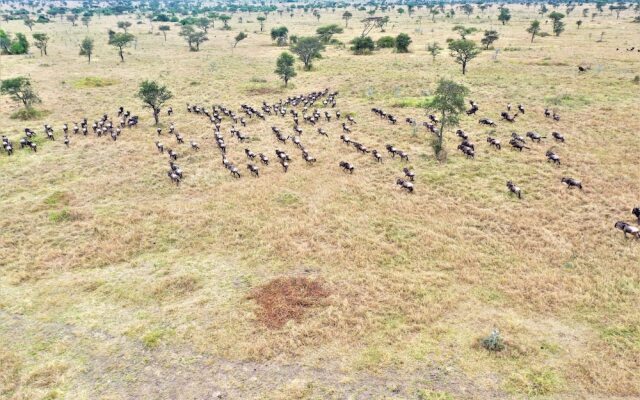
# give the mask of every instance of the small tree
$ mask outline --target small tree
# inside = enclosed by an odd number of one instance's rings
[[[26,109],[30,109],[33,104],[40,103],[41,101],[31,85],[30,79],[25,77],[18,77],[10,79],[3,80],[0,85],[0,93],[5,94],[10,96],[12,100],[21,102]]]
[[[289,29],[284,26],[280,26],[282,27],[272,28],[271,31],[271,36],[272,40],[275,40],[277,45],[279,46],[283,46],[287,44],[288,36],[288,30]]]
[[[89,25],[91,21],[91,16],[86,15],[81,18],[81,20],[82,24],[86,27],[89,28]]]
[[[195,24],[200,28],[206,33],[208,32],[208,29],[210,25],[210,21],[209,19],[205,17],[201,17],[196,20]]]
[[[436,56],[441,53],[441,52],[443,49],[437,42],[433,42],[433,43],[428,45],[427,47],[427,51],[431,54],[434,62],[435,62]]]
[[[350,49],[357,55],[369,54],[375,49],[375,45],[371,37],[368,36],[364,37],[356,37],[350,42],[352,45]]]
[[[223,14],[218,17],[223,23],[223,28],[221,29],[227,30],[231,29],[228,24],[228,21],[232,18],[228,15]]]
[[[511,18],[510,10],[508,8],[502,7],[501,7],[499,11],[501,11],[499,13],[498,20],[502,22],[503,25],[505,25]]]
[[[527,28],[527,32],[531,34],[531,43],[533,43],[535,36],[538,35],[541,29],[540,26],[540,22],[537,20],[531,21],[531,25]]]
[[[49,39],[48,35],[44,33],[34,33],[33,37],[35,41],[35,45],[40,51],[42,57],[43,53],[46,57],[47,53],[47,46]]]
[[[346,11],[342,14],[342,19],[346,20],[345,21],[345,27],[348,27],[348,23],[349,21],[353,16],[352,12]]]
[[[426,104],[427,110],[438,113],[440,117],[440,128],[435,134],[435,139],[431,144],[438,159],[443,159],[443,145],[445,129],[448,127],[455,127],[459,122],[459,116],[465,109],[465,97],[469,92],[466,87],[449,80],[441,79],[439,83],[434,95]]]
[[[285,83],[286,88],[289,80],[297,75],[297,74],[294,68],[295,59],[291,54],[287,52],[283,52],[278,58],[276,64],[276,68],[275,72]]]
[[[145,80],[140,86],[137,95],[143,102],[147,108],[152,108],[154,118],[156,126],[159,122],[159,115],[162,107],[165,103],[167,101],[173,97],[171,92],[164,86],[160,86],[157,82]]]
[[[553,21],[553,31],[556,36],[558,36],[563,32],[565,28],[565,24],[562,20],[565,16],[564,14],[557,12],[553,11],[555,12],[550,13],[549,16]]]
[[[83,55],[88,57],[88,63],[90,64],[94,48],[94,41],[93,39],[89,37],[85,37],[81,43],[80,46],[80,50],[79,55]]]
[[[473,5],[469,4],[470,3],[466,3],[462,5],[461,8],[464,14],[466,14],[468,17],[469,19],[472,14],[474,9]]]
[[[258,16],[257,19],[260,25],[260,32],[263,32],[264,26],[264,22],[266,21],[266,17],[262,16]]]
[[[235,41],[234,45],[233,47],[235,48],[239,42],[247,38],[248,36],[246,33],[242,32],[241,32],[236,35],[234,39]]]
[[[28,17],[27,16],[24,20],[24,24],[32,31],[32,29],[35,24],[35,20],[32,19]]]
[[[78,15],[74,14],[70,15],[69,15],[66,17],[68,21],[72,23],[72,26],[76,27],[76,23],[78,19]]]
[[[582,20],[578,20],[577,19],[576,24],[578,28],[579,30],[580,28],[580,27],[583,23],[583,21]]]
[[[123,49],[131,44],[135,40],[135,36],[129,33],[122,33],[113,33],[110,37],[109,44],[117,48],[118,49],[118,53],[120,57],[122,62],[124,62],[124,53]]]
[[[164,37],[164,38],[165,43],[167,39],[166,38],[167,32],[171,29],[169,25],[160,25],[158,29],[163,33]]]
[[[179,35],[185,38],[188,44],[191,51],[199,51],[199,47],[201,43],[208,40],[206,33],[202,31],[196,31],[192,25],[184,25],[181,29]]]
[[[291,47],[291,51],[299,56],[304,65],[304,69],[308,71],[312,68],[312,61],[317,58],[321,58],[321,53],[325,48],[324,46],[317,37],[300,37],[297,41],[297,43]]]
[[[121,29],[126,33],[128,33],[128,29],[132,26],[132,23],[128,21],[119,21],[117,22],[117,26],[120,30]]]
[[[466,74],[466,67],[469,61],[476,57],[480,53],[480,49],[478,49],[476,43],[470,40],[464,39],[460,39],[458,40],[454,40],[450,42],[448,47],[451,52],[451,56],[454,58],[455,62],[462,65],[462,71],[463,75]]]
[[[335,24],[331,24],[317,28],[316,32],[320,39],[322,43],[326,44],[330,42],[334,34],[339,34],[343,32],[343,28]]]
[[[396,37],[395,42],[395,46],[396,52],[401,53],[408,53],[409,51],[408,47],[412,42],[412,40],[409,35],[408,35],[404,33],[401,33]]]
[[[484,36],[481,40],[481,43],[486,47],[484,48],[488,50],[491,45],[496,41],[499,39],[499,34],[497,31],[493,30],[488,30],[484,32]]]
[[[461,25],[456,25],[452,30],[460,34],[460,35],[462,39],[466,39],[466,36],[474,33],[478,31],[478,29],[474,27],[472,27],[468,28]]]

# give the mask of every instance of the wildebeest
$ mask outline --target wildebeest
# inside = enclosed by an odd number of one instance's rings
[[[563,177],[561,180],[562,183],[566,184],[568,188],[576,187],[580,189],[581,191],[583,188],[581,182],[581,181],[575,179],[570,177]]]
[[[355,168],[352,164],[344,161],[340,161],[339,165],[343,170],[343,171],[347,172],[347,171],[352,174],[354,172]]]
[[[479,122],[480,124],[485,125],[492,126],[492,127],[496,126],[496,123],[490,119],[486,118],[483,118],[479,120]]]
[[[396,180],[396,184],[400,186],[401,188],[410,193],[413,193],[414,189],[414,185],[410,182],[399,178]]]
[[[519,199],[520,197],[521,199],[522,192],[520,188],[511,181],[507,181],[506,185],[510,192],[517,195]]]
[[[627,223],[623,221],[619,221],[615,223],[614,227],[620,230],[624,233],[624,237],[626,238],[628,234],[632,234],[631,235],[636,237],[636,238],[640,239],[640,229]]]
[[[548,160],[548,161],[552,161],[555,164],[560,164],[560,157],[556,154],[550,150],[548,150],[545,154]]]

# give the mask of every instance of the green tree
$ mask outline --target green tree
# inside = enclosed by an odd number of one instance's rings
[[[579,30],[580,28],[580,27],[583,23],[583,21],[582,20],[578,20],[577,19],[576,24],[578,28]]]
[[[35,41],[34,45],[40,50],[41,56],[44,54],[46,57],[47,53],[47,46],[49,39],[48,35],[44,33],[36,33],[32,35]]]
[[[466,36],[474,33],[478,31],[478,29],[474,27],[472,27],[468,28],[461,25],[455,25],[452,30],[460,34],[460,35],[462,39],[466,39]]]
[[[481,42],[485,47],[485,49],[489,49],[489,48],[493,43],[499,39],[499,33],[495,30],[487,30],[484,32],[484,36],[481,40]]]
[[[260,27],[260,31],[262,32],[264,28],[264,22],[266,21],[266,17],[262,16],[258,16],[257,19],[259,21]]]
[[[317,58],[321,58],[321,53],[325,48],[324,46],[317,37],[300,37],[297,41],[297,43],[291,47],[291,51],[299,56],[304,65],[304,70],[310,70],[312,67],[312,61]]]
[[[132,23],[128,21],[119,21],[118,20],[117,25],[118,28],[123,30],[125,32],[123,33],[128,33],[128,29],[132,26]]]
[[[179,35],[183,37],[188,44],[191,51],[199,51],[199,47],[201,43],[208,40],[206,33],[202,31],[198,31],[191,25],[183,25],[179,34]]]
[[[234,45],[233,47],[235,48],[239,42],[247,38],[248,36],[246,33],[242,32],[241,32],[236,35],[234,39],[235,41]]]
[[[553,32],[554,32],[556,36],[558,36],[563,32],[565,28],[565,23],[561,20],[566,16],[563,14],[555,11],[549,14],[549,18],[551,18],[553,22]]]
[[[434,63],[435,62],[436,56],[441,53],[441,52],[443,49],[437,42],[433,42],[427,46],[427,51],[432,55],[433,59]]]
[[[527,28],[527,32],[531,34],[531,43],[533,43],[535,36],[539,34],[540,30],[541,30],[540,23],[538,20],[533,20],[535,21],[532,21],[530,26]]]
[[[16,33],[16,37],[11,41],[10,47],[9,54],[13,54],[15,55],[28,53],[29,47],[29,43],[26,37],[23,33]]]
[[[361,55],[370,53],[375,49],[375,45],[372,38],[368,36],[362,37],[361,36],[355,38],[350,42],[352,45],[350,49],[355,53],[353,54]]]
[[[82,24],[86,27],[88,28],[91,21],[91,16],[86,15],[81,18],[81,20]]]
[[[25,109],[30,109],[33,104],[42,102],[35,92],[32,86],[29,78],[23,77],[17,77],[11,79],[3,80],[0,85],[0,93],[10,96],[12,100],[22,103]]]
[[[405,53],[409,52],[408,46],[412,43],[412,40],[409,35],[408,35],[404,33],[400,33],[396,38],[395,40],[395,44],[396,52],[401,53]]]
[[[346,11],[342,14],[342,19],[346,20],[345,21],[345,27],[348,27],[348,23],[349,21],[353,16],[352,12]]]
[[[120,57],[122,62],[124,62],[124,48],[129,46],[134,40],[135,36],[129,33],[122,33],[114,33],[111,35],[108,43],[118,49],[118,53]]]
[[[195,24],[200,28],[206,33],[208,32],[208,29],[210,25],[210,21],[209,19],[205,17],[201,17],[196,20]]]
[[[24,20],[24,25],[28,27],[31,32],[32,30],[32,29],[35,24],[35,20],[32,19],[28,17],[27,16]]]
[[[480,53],[480,49],[477,47],[476,43],[470,40],[464,39],[450,41],[448,46],[452,56],[456,63],[462,64],[462,71],[463,75],[466,74],[466,69],[468,62],[474,58]]]
[[[93,39],[89,37],[85,37],[81,43],[80,46],[80,50],[79,55],[87,56],[88,58],[88,63],[90,64],[94,48],[94,41]]]
[[[218,17],[223,23],[223,28],[224,30],[228,30],[231,29],[228,24],[228,21],[232,18],[228,15],[223,14]]]
[[[162,107],[167,101],[173,97],[171,92],[165,86],[161,86],[155,81],[150,81],[146,80],[141,83],[137,95],[143,102],[145,107],[152,109],[156,126],[159,122],[159,115]]]
[[[163,33],[164,37],[164,40],[166,43],[166,39],[167,31],[171,31],[169,30],[171,29],[169,25],[160,25],[158,29]]]
[[[466,3],[462,5],[461,8],[464,14],[466,14],[468,17],[469,19],[472,14],[474,9],[473,5],[469,4],[470,3]]]
[[[283,52],[278,58],[276,64],[276,68],[275,72],[285,83],[286,88],[289,80],[297,75],[297,74],[294,68],[295,59],[294,59],[293,55],[287,52]]]
[[[505,7],[502,7],[498,10],[500,11],[499,13],[498,20],[502,22],[503,26],[504,25],[511,19],[511,14],[509,9]]]
[[[280,26],[282,27],[275,27],[271,29],[271,36],[272,40],[275,40],[278,46],[283,46],[287,44],[288,36],[288,30],[289,29],[284,26]]]
[[[447,127],[454,127],[458,125],[460,115],[465,109],[465,97],[470,91],[463,85],[458,84],[452,81],[441,79],[433,96],[426,104],[426,109],[439,114],[440,128],[436,131],[434,140],[432,146],[438,159],[443,159],[443,144],[445,131]]]
[[[330,42],[334,34],[339,34],[343,32],[343,28],[335,24],[323,26],[317,28],[316,32],[320,39],[322,43],[326,44]]]
[[[383,36],[378,39],[376,43],[378,48],[391,48],[395,47],[395,43],[396,39],[394,37],[390,36]]]
[[[10,34],[5,32],[4,30],[0,29],[0,50],[2,54],[10,54],[10,50],[12,39],[11,41],[11,36]]]

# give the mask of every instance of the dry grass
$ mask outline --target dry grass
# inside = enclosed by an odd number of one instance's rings
[[[106,29],[116,25],[116,17],[95,18],[88,29],[58,22],[34,28],[52,36],[48,57],[1,56],[1,76],[30,75],[50,114],[28,123],[9,118],[18,108],[5,97],[0,100],[0,131],[15,140],[26,125],[40,132],[45,122],[57,128],[57,142],[40,141],[38,154],[18,150],[12,158],[0,154],[0,208],[0,313],[22,317],[12,330],[0,324],[0,358],[11,366],[0,371],[5,398],[37,398],[53,393],[65,398],[124,398],[160,385],[152,373],[168,358],[177,354],[171,373],[192,382],[221,381],[187,364],[194,359],[238,361],[280,377],[282,365],[291,365],[307,374],[295,381],[276,381],[273,397],[345,398],[344,382],[358,382],[366,398],[431,396],[473,398],[542,394],[558,398],[640,396],[638,333],[640,285],[640,246],[612,229],[616,219],[631,219],[630,208],[640,202],[640,173],[637,168],[640,93],[633,81],[640,65],[639,55],[614,50],[640,40],[637,26],[605,14],[575,30],[579,10],[570,15],[564,35],[537,39],[532,45],[524,29],[536,15],[532,9],[515,7],[510,25],[496,25],[494,6],[492,20],[461,17],[432,23],[426,13],[420,26],[416,18],[394,15],[387,34],[409,33],[413,39],[410,55],[384,51],[361,57],[330,46],[311,72],[299,70],[291,88],[283,89],[272,71],[280,49],[253,23],[232,22],[233,31],[212,30],[200,52],[191,52],[173,29],[165,43],[161,35],[148,34],[146,25],[132,25],[138,48],[128,48],[124,64],[106,43]],[[409,152],[417,178],[414,196],[400,192],[393,183],[405,164],[389,159],[382,165],[339,144],[339,122],[321,123],[331,136],[323,139],[304,126],[303,142],[319,162],[308,167],[295,155],[287,175],[275,166],[261,169],[261,178],[234,180],[221,167],[208,122],[185,112],[184,103],[219,103],[235,109],[242,103],[258,104],[327,87],[339,91],[338,107],[359,121],[351,137],[375,149],[389,142]],[[477,117],[462,117],[461,125],[479,146],[477,160],[466,160],[455,151],[456,139],[447,137],[448,163],[434,161],[425,130],[383,123],[371,114],[370,107],[388,109],[399,117],[425,118],[419,106],[442,76],[467,84],[483,115],[496,119],[507,103],[527,105],[527,112],[515,125],[499,124],[494,134],[505,142],[512,130],[562,131],[568,137],[565,145],[540,144],[530,152],[492,151],[483,141],[488,132],[477,124]],[[252,295],[264,282],[304,274],[331,287],[331,302],[275,329],[266,329]],[[133,88],[146,78],[158,79],[173,91],[174,118],[161,117],[164,127],[172,121],[186,138],[201,142],[200,153],[178,147],[186,179],[178,190],[168,182],[166,158],[156,154],[151,114],[135,99]],[[472,61],[464,78],[445,52],[433,63],[424,46],[436,40],[443,46],[456,23],[500,30],[498,59],[488,50]],[[61,124],[115,113],[120,104],[142,117],[140,127],[125,131],[119,141],[74,136],[69,150],[61,142]],[[269,131],[272,124],[286,128],[282,119],[251,122],[244,131],[253,138],[246,147],[271,153],[278,145]],[[282,23],[297,35],[312,34],[318,24],[311,14],[294,18],[269,15],[265,31]],[[476,344],[496,327],[512,349],[496,356]],[[76,53],[85,34],[96,38],[96,53],[90,65]],[[263,392],[248,380],[238,382],[238,398],[261,398]],[[87,334],[62,339],[41,327],[46,322]],[[585,191],[567,191],[558,182],[565,174],[584,180]],[[114,82],[109,86],[76,88],[74,83],[91,76]],[[229,139],[229,159],[244,166],[244,147]],[[339,39],[346,42],[360,33],[359,11]],[[508,195],[503,184],[511,178],[525,191],[522,202]],[[556,168],[545,161],[543,152],[554,145],[564,164]],[[336,166],[343,158],[357,166],[354,176],[343,175]],[[545,106],[556,109],[563,118],[556,124],[541,115]],[[21,21],[3,22],[4,30],[28,33]],[[340,23],[340,12],[326,12],[319,23]],[[246,29],[250,35],[231,52],[232,37]],[[46,378],[39,366],[69,366]],[[202,397],[201,385],[175,395]],[[579,75],[576,65],[586,63],[593,68]],[[604,42],[595,42],[606,31]]]
[[[321,303],[322,299],[326,298],[330,294],[321,282],[302,277],[294,277],[292,278],[278,278],[263,285],[257,288],[250,294],[249,298],[255,301],[260,308],[257,314],[258,319],[268,327],[273,328],[280,328],[286,323],[291,320],[299,322],[308,311],[309,308],[316,307]]]

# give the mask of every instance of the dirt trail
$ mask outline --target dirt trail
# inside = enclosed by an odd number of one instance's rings
[[[0,309],[0,341],[8,341],[9,348],[20,348],[22,337],[28,332],[36,332],[60,343],[66,344],[68,349],[65,355],[71,359],[85,360],[85,365],[71,369],[78,374],[72,378],[70,397],[141,399],[245,399],[290,398],[296,393],[315,398],[356,399],[389,398],[417,398],[417,388],[424,388],[447,392],[458,398],[504,398],[504,394],[482,390],[460,374],[437,367],[409,373],[388,370],[377,374],[364,373],[348,374],[340,372],[338,368],[311,368],[303,365],[278,363],[270,361],[260,362],[227,360],[196,352],[185,347],[164,347],[150,351],[139,341],[123,336],[115,336],[103,331],[86,329],[66,324],[41,322],[22,315],[11,314]]]

